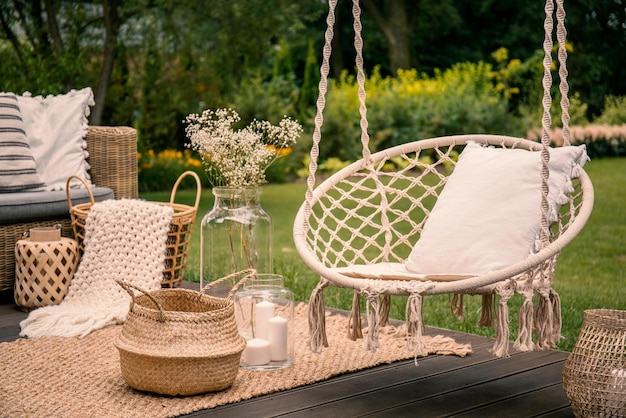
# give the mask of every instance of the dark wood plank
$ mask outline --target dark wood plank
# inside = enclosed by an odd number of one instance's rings
[[[549,416],[572,417],[573,413],[569,407],[569,402],[559,381],[556,383],[539,389],[526,392],[516,396],[493,402],[478,408],[454,415],[460,418],[465,417],[516,416],[523,414],[526,416]],[[542,368],[543,373],[549,371]]]
[[[482,417],[487,416],[528,417],[539,411],[530,411],[531,407],[535,406],[533,401],[523,405],[504,407],[521,393],[528,393],[544,389],[546,376],[559,376],[562,369],[562,363],[558,362],[530,369],[530,365],[526,355],[521,358],[513,360],[509,359],[508,364],[502,364],[492,370],[480,369],[472,367],[465,369],[462,375],[455,373],[447,373],[441,377],[447,381],[449,387],[445,388],[440,379],[427,379],[418,385],[414,385],[397,393],[399,399],[406,399],[405,402],[391,408],[379,409],[374,413],[368,413],[367,416],[377,417],[390,416],[398,417],[407,416],[414,416],[417,411],[422,416],[456,416],[462,413],[466,416]],[[501,401],[500,407],[494,407],[492,411],[495,415],[486,414],[483,410],[488,406]],[[419,394],[411,400],[410,393]],[[515,370],[517,366],[525,370],[521,372]]]
[[[533,371],[543,369],[551,376],[560,375],[560,364],[546,352],[542,358],[534,359],[524,354],[517,354],[508,359],[486,359],[482,361],[459,362],[455,368],[450,366],[455,363],[455,359],[447,356],[436,356],[415,367],[412,362],[402,362],[400,366],[393,369],[387,367],[382,370],[383,376],[378,376],[372,381],[359,384],[363,379],[353,381],[345,381],[325,388],[319,399],[313,398],[316,407],[305,403],[302,410],[290,412],[297,414],[305,410],[308,417],[325,417],[337,410],[348,410],[356,416],[414,416],[417,410],[421,416],[442,416],[450,412],[462,412],[465,408],[480,407],[489,402],[493,402],[507,396],[515,396],[520,391],[529,390],[524,386],[543,385],[544,377],[538,372],[539,379],[510,379],[524,369],[534,378]],[[298,402],[306,395],[311,397],[306,390],[298,394]],[[537,362],[546,364],[547,368],[536,366]],[[260,410],[258,404],[254,410]],[[392,376],[384,376],[388,372]]]
[[[535,418],[574,418],[575,416],[572,410],[569,404],[565,407],[552,410],[539,414],[535,415]]]
[[[0,304],[0,342],[7,342],[15,340],[19,335],[20,330],[19,323],[21,321],[27,317],[28,313],[20,310],[13,302],[12,295],[10,301],[7,296],[4,304]]]
[[[209,411],[201,411],[188,416],[234,417],[241,416],[254,411],[255,416],[295,416],[320,417],[334,416],[337,411],[350,411],[350,416],[364,416],[377,413],[381,416],[415,416],[416,410],[423,417],[446,415],[448,410],[459,412],[450,405],[463,405],[464,392],[471,388],[469,398],[476,391],[480,394],[484,387],[495,386],[494,395],[488,394],[488,401],[474,402],[467,408],[484,408],[486,403],[493,404],[503,400],[505,395],[514,400],[519,393],[516,388],[519,383],[513,378],[521,368],[536,370],[521,381],[539,387],[558,385],[562,401],[564,397],[560,384],[560,371],[566,354],[557,352],[519,353],[508,359],[495,359],[485,348],[464,359],[452,356],[432,356],[420,360],[417,368],[412,361],[399,362],[339,377],[320,383],[213,409]],[[417,401],[428,405],[439,396],[448,396],[439,404],[442,410],[412,406]],[[548,403],[537,412],[543,412],[564,407],[563,403]],[[535,394],[527,393],[522,401],[536,402]],[[495,416],[479,413],[475,416]],[[524,413],[517,416],[529,416]]]

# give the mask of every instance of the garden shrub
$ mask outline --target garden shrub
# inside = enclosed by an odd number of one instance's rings
[[[156,153],[150,149],[148,152],[138,154],[138,184],[139,192],[158,191],[166,191],[171,190],[178,177],[184,172],[190,170],[196,172],[200,178],[204,187],[208,187],[208,180],[200,159],[195,157],[191,150],[180,151],[169,149]],[[181,190],[186,188],[195,187],[195,183],[188,181],[183,181],[179,187]]]
[[[278,75],[273,77],[268,81],[258,74],[252,74],[244,79],[239,88],[229,99],[230,104],[226,106],[236,110],[241,117],[241,125],[246,126],[255,118],[259,120],[266,120],[273,124],[278,123],[285,115],[297,120],[297,113],[296,105],[298,98],[299,90],[295,83],[294,74],[284,75]]]
[[[626,96],[606,96],[602,114],[594,120],[594,124],[601,124],[618,125],[626,123]]]
[[[599,125],[593,124],[585,126],[574,126],[570,127],[570,143],[573,145],[585,144],[587,148],[587,152],[590,158],[611,157],[621,157],[626,156],[626,124],[618,125]],[[559,146],[563,145],[563,133],[561,127],[550,130],[549,135],[554,145]],[[537,141],[541,141],[541,129],[533,129],[528,134],[528,138]]]
[[[416,70],[400,70],[396,78],[384,77],[376,70],[366,79],[368,132],[370,136],[370,150],[374,151],[416,140],[447,135],[470,133],[520,134],[520,128],[508,111],[507,102],[494,84],[491,66],[483,62],[458,64],[444,71],[437,70],[433,76],[419,75]],[[344,72],[339,79],[330,81],[325,108],[322,146],[320,150],[321,161],[332,156],[347,160],[359,159],[361,150],[359,117],[358,88],[355,77]]]
[[[203,188],[211,188],[205,169],[198,154],[188,148],[182,151],[170,149],[156,153],[152,150],[138,154],[138,180],[140,192],[163,191],[171,190],[177,178],[185,171],[193,171],[200,177]],[[266,171],[266,178],[269,183],[284,183],[292,180],[297,177],[296,168],[300,166],[290,154],[276,160]],[[195,188],[195,182],[185,180],[180,184],[179,189]]]

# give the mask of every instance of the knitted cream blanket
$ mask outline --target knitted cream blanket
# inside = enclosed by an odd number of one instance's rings
[[[109,325],[124,323],[131,301],[130,295],[117,284],[116,280],[120,279],[147,290],[159,289],[163,275],[167,236],[173,212],[171,207],[134,199],[106,200],[95,204],[89,211],[85,227],[84,253],[66,296],[60,304],[43,307],[31,312],[27,318],[21,322],[21,336],[36,337],[50,336],[83,337],[93,331]]]

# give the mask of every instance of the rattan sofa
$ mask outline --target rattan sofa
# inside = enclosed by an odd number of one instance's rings
[[[136,198],[138,194],[137,147],[137,135],[135,129],[128,127],[113,127],[91,126],[86,137],[91,180],[95,185],[112,189],[116,198]],[[67,215],[60,218],[28,221],[17,224],[0,224],[0,291],[6,291],[14,288],[15,274],[15,259],[14,250],[16,242],[31,228],[38,227],[48,227],[60,224],[62,228],[62,236],[73,237],[68,206]]]

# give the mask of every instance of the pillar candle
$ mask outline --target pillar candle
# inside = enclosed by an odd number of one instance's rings
[[[254,331],[255,331],[254,336],[255,338],[268,339],[268,323],[270,318],[274,317],[274,313],[275,307],[273,303],[268,301],[260,301],[255,306]]]
[[[243,353],[243,360],[247,365],[254,366],[259,366],[268,364],[270,361],[270,345],[268,341],[263,339],[256,338],[246,341],[246,346]]]
[[[273,361],[283,361],[287,360],[288,354],[288,319],[279,316],[275,316],[268,321],[268,336],[270,348],[270,359]]]

